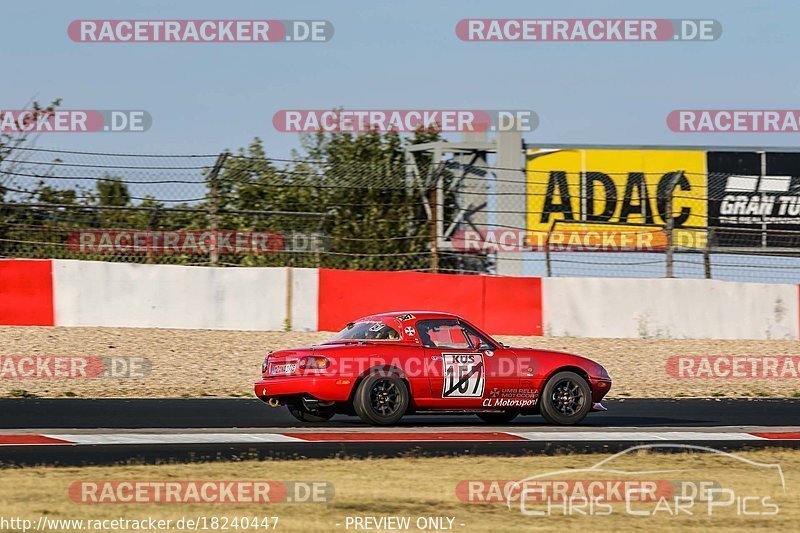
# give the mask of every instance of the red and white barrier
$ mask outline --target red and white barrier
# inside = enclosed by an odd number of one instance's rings
[[[796,285],[742,283],[707,280],[665,279],[495,277],[407,272],[360,271],[274,267],[220,268],[130,264],[69,260],[0,260],[0,325],[144,327],[271,331],[327,331],[340,329],[348,320],[373,313],[397,310],[435,310],[459,314],[492,334],[634,338],[800,339],[800,294]]]
[[[0,325],[26,326],[33,325],[50,326],[54,325],[52,262],[45,260],[0,260]]]
[[[290,442],[299,443],[385,442],[413,442],[430,443],[453,442],[487,442],[510,441],[525,442],[665,442],[748,441],[753,443],[774,440],[791,441],[800,440],[800,433],[791,431],[769,432],[713,431],[690,428],[676,428],[668,431],[525,431],[520,432],[498,431],[416,431],[412,432],[359,430],[351,431],[322,430],[318,431],[297,431],[277,433],[263,432],[239,432],[217,433],[211,432],[175,433],[78,433],[12,434],[0,435],[0,446],[89,445],[230,444],[245,443],[249,444]]]
[[[319,274],[319,319],[318,326],[320,330],[339,330],[351,319],[376,313],[391,311],[433,310],[458,314],[486,331],[501,334],[526,335],[541,335],[541,279],[421,273],[414,272],[360,271],[320,269]]]

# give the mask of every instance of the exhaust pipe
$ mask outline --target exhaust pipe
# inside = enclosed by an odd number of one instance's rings
[[[271,407],[278,407],[280,406],[282,402],[277,398],[273,397],[268,399],[268,405]]]

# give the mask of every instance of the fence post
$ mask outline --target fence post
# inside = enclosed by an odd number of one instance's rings
[[[431,206],[431,253],[430,264],[431,272],[437,273],[439,269],[439,250],[438,221],[438,215],[436,207],[438,200],[437,187],[434,187],[429,194],[429,202]]]
[[[152,235],[156,227],[159,214],[159,210],[158,205],[152,209],[148,222],[148,232],[150,235],[149,239],[152,244],[153,239]],[[152,245],[149,245],[148,248],[145,261],[148,264],[157,262],[154,256],[154,251]]]
[[[548,278],[552,276],[551,253],[550,240],[557,223],[557,220],[554,220],[550,227],[545,243],[545,251],[546,271],[546,275]]]
[[[284,324],[284,331],[292,331],[292,320],[293,298],[293,267],[286,267],[287,278],[286,295],[286,310],[285,308],[286,317]]]
[[[674,190],[685,171],[681,170],[674,173],[670,180],[667,192],[665,215],[665,230],[667,239],[666,256],[666,278],[674,278],[674,229],[673,200]]]
[[[217,266],[219,262],[219,251],[217,243],[218,242],[219,218],[218,214],[219,208],[219,196],[218,177],[229,154],[228,152],[223,152],[218,157],[213,168],[211,170],[208,178],[210,191],[209,214],[209,222],[213,237],[212,242],[212,248],[210,251],[210,266]]]
[[[437,152],[431,165],[431,169],[433,178],[432,185],[429,195],[429,202],[431,210],[431,271],[438,274],[440,267],[440,239],[443,234],[444,197],[443,192],[443,165],[440,161],[441,154]]]
[[[705,279],[712,279],[712,275],[710,257],[710,251],[712,243],[713,235],[713,228],[708,228],[707,230],[706,245],[704,249],[703,255],[704,259],[704,265]]]

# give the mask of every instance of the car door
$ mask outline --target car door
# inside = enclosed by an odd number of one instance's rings
[[[470,345],[483,354],[486,373],[486,387],[482,407],[494,407],[498,399],[512,397],[518,393],[522,371],[519,360],[515,352],[491,340],[467,323],[460,322]]]
[[[472,342],[463,326],[455,318],[419,321],[417,326],[427,361],[427,371],[430,388],[432,406],[450,408],[481,409],[489,392],[496,388],[516,387],[519,379],[515,376],[509,376],[500,358],[496,356],[497,351],[489,348],[496,348],[487,341],[482,345]]]

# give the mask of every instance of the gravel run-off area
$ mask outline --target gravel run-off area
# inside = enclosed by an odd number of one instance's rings
[[[10,376],[5,371],[0,377],[0,396],[79,397],[252,397],[252,383],[260,376],[260,366],[265,354],[271,350],[304,346],[325,341],[331,333],[300,333],[117,328],[0,327],[0,359],[9,356],[107,356],[145,358],[151,369],[146,377],[117,379],[111,378],[74,379],[26,379]],[[761,379],[749,377],[725,378],[675,378],[667,370],[668,359],[678,356],[800,356],[800,341],[770,340],[761,341],[563,338],[497,336],[508,345],[552,349],[585,355],[603,364],[615,381],[608,397],[800,397],[800,378],[794,377]]]

